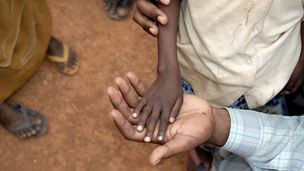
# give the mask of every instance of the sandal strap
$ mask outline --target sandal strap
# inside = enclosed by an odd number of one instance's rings
[[[14,133],[20,132],[19,131],[24,129],[33,127],[33,125],[30,120],[28,114],[27,110],[22,106],[18,104],[14,105],[11,105],[12,107],[21,112],[24,120],[24,123],[22,124],[21,125],[8,127],[8,130]]]
[[[48,55],[47,56],[48,59],[53,62],[61,62],[67,65],[69,54],[69,48],[63,43],[62,42],[63,46],[63,55],[61,58],[60,56]]]

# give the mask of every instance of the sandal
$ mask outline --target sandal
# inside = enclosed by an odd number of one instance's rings
[[[8,127],[8,130],[13,133],[19,138],[20,138],[17,133],[22,130],[29,128],[32,128],[36,130],[36,134],[32,135],[38,137],[43,135],[47,132],[48,128],[48,123],[46,119],[43,115],[36,111],[29,109],[26,108],[18,104],[14,104],[16,105],[11,105],[13,108],[21,112],[24,119],[25,123],[17,126],[14,126]],[[41,119],[42,122],[41,122],[40,126],[34,126],[30,120],[29,115],[30,115],[33,117]]]
[[[66,75],[70,75],[69,76],[73,75],[78,71],[79,67],[79,65],[78,65],[74,68],[73,68],[68,64],[69,56],[69,48],[63,43],[62,42],[63,48],[63,54],[62,58],[61,56],[46,55],[48,59],[56,64],[57,63],[63,63],[66,67],[69,70],[66,73],[62,72],[61,71],[58,67],[57,67],[59,71],[60,72]]]
[[[105,6],[109,5],[107,10],[105,7],[105,9],[107,14],[111,19],[116,20],[121,20],[127,17],[130,13],[132,9],[133,4],[133,0],[104,0],[104,2]],[[113,2],[114,1],[116,2]]]

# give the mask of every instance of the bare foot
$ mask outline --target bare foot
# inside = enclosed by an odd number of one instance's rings
[[[116,20],[120,20],[126,18],[129,14],[132,8],[133,2],[133,0],[104,0],[104,7],[107,13],[110,18]]]
[[[12,127],[21,125],[25,123],[25,121],[20,111],[17,110],[10,105],[6,104],[7,103],[3,103],[1,104],[0,105],[0,122],[6,129],[10,129],[8,128]],[[36,134],[37,130],[42,123],[42,121],[40,118],[36,118],[31,116],[29,116],[29,118],[31,122],[34,126],[32,127],[22,129],[19,131],[15,133],[18,138],[23,139],[23,138],[32,136]]]
[[[69,48],[68,51],[68,58],[66,63],[62,62],[55,62],[57,65],[59,69],[63,74],[68,74],[69,76],[69,68],[74,69],[78,67],[79,63],[79,58],[76,52],[73,50]],[[47,55],[51,56],[62,57],[63,59],[64,55],[64,46],[62,42],[53,37],[51,37],[49,44],[48,50],[47,51]]]

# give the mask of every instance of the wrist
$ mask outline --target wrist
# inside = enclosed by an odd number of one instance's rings
[[[211,143],[215,145],[220,147],[224,145],[227,142],[229,135],[231,124],[230,116],[227,110],[222,108],[212,107],[212,113],[215,119],[214,120],[214,128],[213,133],[209,141],[209,143]]]
[[[157,70],[158,75],[167,75],[171,76],[173,75],[171,74],[176,75],[180,76],[179,66],[178,65],[170,64],[159,64]]]

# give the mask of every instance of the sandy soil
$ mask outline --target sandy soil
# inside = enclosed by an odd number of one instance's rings
[[[68,77],[59,74],[50,62],[45,60],[41,67],[28,83],[13,95],[9,101],[13,103],[19,103],[39,111],[47,117],[50,127],[47,135],[39,138],[32,138],[24,140],[19,140],[0,126],[0,170],[23,170],[27,171],[38,170],[137,170],[175,170],[183,170],[184,154],[179,155],[170,159],[163,161],[156,167],[151,167],[148,162],[149,154],[155,146],[127,141],[119,134],[109,114],[112,108],[106,93],[107,86],[112,85],[115,77],[122,75],[128,71],[134,71],[147,84],[151,83],[155,77],[156,61],[157,63],[156,39],[147,34],[133,22],[131,16],[125,21],[117,22],[108,18],[105,13],[102,0],[48,0],[53,18],[53,35],[63,41],[70,47],[76,50],[81,58],[81,67],[79,72],[76,76]]]

